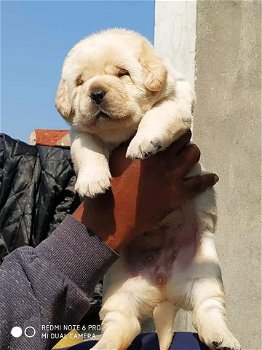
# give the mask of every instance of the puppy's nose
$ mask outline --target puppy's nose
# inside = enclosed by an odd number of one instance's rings
[[[94,90],[90,92],[90,97],[94,103],[99,104],[101,103],[106,93],[106,91],[102,90]]]

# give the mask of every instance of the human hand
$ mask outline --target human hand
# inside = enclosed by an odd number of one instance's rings
[[[125,157],[127,145],[123,144],[114,151],[110,159],[110,167],[112,176],[111,189],[104,194],[94,198],[85,198],[83,202],[73,215],[77,219],[83,223],[94,232],[110,246],[118,252],[135,237],[151,228],[168,214],[186,201],[212,186],[219,180],[215,174],[208,174],[188,178],[184,178],[200,159],[200,152],[197,146],[193,144],[187,145],[191,137],[191,132],[189,131],[176,141],[166,150],[144,160],[130,160]]]

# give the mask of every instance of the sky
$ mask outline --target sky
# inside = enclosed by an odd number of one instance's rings
[[[69,127],[56,110],[54,106],[54,101],[63,61],[67,53],[76,42],[94,32],[111,27],[122,27],[138,31],[153,42],[154,32],[154,0],[140,1],[121,1],[1,1],[1,131],[16,139],[27,141],[32,130],[37,128],[50,129],[68,129]]]

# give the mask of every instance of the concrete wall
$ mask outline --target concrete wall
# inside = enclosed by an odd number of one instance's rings
[[[215,172],[221,177],[217,187],[219,217],[216,242],[223,271],[225,289],[227,294],[228,316],[229,327],[240,341],[243,349],[262,349],[261,333],[261,182],[261,1],[203,1],[199,0],[196,5],[195,71],[197,101],[194,119],[194,140],[199,146],[202,152],[202,162],[207,169]],[[178,3],[157,1],[156,6],[156,46],[163,54],[167,54],[175,62],[176,52],[170,48],[174,37],[178,37],[179,31],[174,33],[174,24]],[[181,313],[175,327],[180,330],[190,330],[190,316]],[[179,29],[183,34],[183,40],[190,40],[192,32],[188,30],[190,23]],[[189,6],[195,7],[194,2],[182,2],[184,9]],[[164,17],[164,10],[168,14],[165,21],[159,21]],[[189,10],[183,12],[187,18]],[[181,64],[180,70],[187,69]],[[191,57],[193,52],[187,52]]]

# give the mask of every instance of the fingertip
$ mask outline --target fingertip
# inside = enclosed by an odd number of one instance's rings
[[[213,176],[214,184],[215,184],[219,181],[219,177],[215,174]]]
[[[189,136],[191,140],[192,134],[191,129],[187,129],[184,135],[187,135],[188,138]]]
[[[219,178],[216,174],[208,173],[201,176],[202,180],[202,190],[204,191],[205,189],[213,187],[219,180]]]
[[[185,133],[180,137],[181,140],[185,140],[184,141],[186,144],[190,142],[192,135],[192,133],[190,129],[187,129]]]
[[[177,154],[179,154],[185,147],[190,141],[192,134],[190,129],[189,129],[175,141],[173,142],[167,150],[169,152],[174,152]]]
[[[191,157],[195,164],[200,160],[200,156],[201,154],[200,150],[196,144],[193,143],[187,146],[188,151],[190,150]]]

